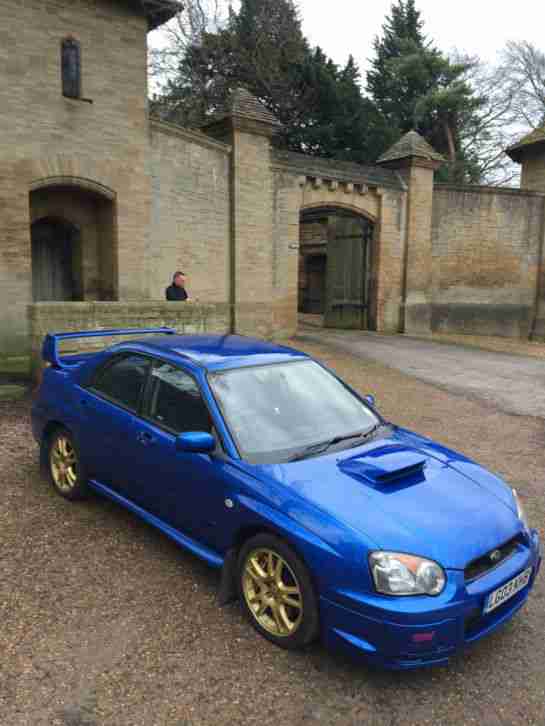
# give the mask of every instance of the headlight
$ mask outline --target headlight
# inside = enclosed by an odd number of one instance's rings
[[[517,492],[515,489],[512,489],[513,496],[516,504],[517,510],[517,514],[525,529],[529,529],[528,520],[527,522],[526,514],[521,501]]]
[[[430,595],[439,595],[443,590],[446,583],[446,577],[443,568],[433,561],[419,557],[400,553],[378,551],[370,554],[369,561],[376,589],[383,594],[400,596],[425,594]]]

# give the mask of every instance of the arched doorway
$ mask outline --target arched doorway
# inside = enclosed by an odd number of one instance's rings
[[[114,200],[94,188],[83,188],[76,184],[71,185],[66,182],[49,184],[45,182],[30,192],[33,300],[38,301],[69,301],[114,300],[117,295],[117,250]]]
[[[35,222],[31,227],[32,263],[32,285],[34,301],[60,301],[77,299],[77,285],[74,267],[78,256],[80,237],[78,229],[65,219],[53,217],[45,217]]]
[[[375,307],[373,297],[373,249],[374,225],[371,220],[350,210],[339,207],[321,207],[302,210],[300,220],[299,310],[304,313],[323,314],[325,326],[354,329],[372,329],[375,325]]]

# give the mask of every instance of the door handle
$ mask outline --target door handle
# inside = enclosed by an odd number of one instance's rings
[[[145,446],[152,445],[156,440],[153,435],[146,431],[141,431],[137,433],[136,438],[138,442]]]

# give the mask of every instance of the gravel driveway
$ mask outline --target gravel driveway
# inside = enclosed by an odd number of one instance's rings
[[[501,631],[444,667],[408,673],[379,672],[328,654],[318,644],[305,654],[288,654],[264,641],[245,623],[237,603],[218,609],[216,602],[218,575],[130,514],[99,498],[75,505],[62,500],[39,478],[36,449],[28,425],[29,400],[0,406],[0,470],[3,493],[0,506],[0,722],[4,726],[122,726],[255,724],[261,726],[320,724],[335,725],[475,724],[493,726],[508,724],[540,724],[545,722],[545,591],[543,575],[537,582],[533,597],[521,614]],[[309,344],[305,345],[364,392],[375,392],[381,410],[387,416],[472,455],[516,484],[526,501],[530,520],[543,534],[545,521],[544,497],[545,443],[543,419],[510,415],[487,403],[455,395],[373,362]]]

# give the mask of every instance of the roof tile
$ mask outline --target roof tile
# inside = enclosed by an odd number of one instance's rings
[[[419,134],[413,130],[407,133],[378,159],[377,164],[393,161],[400,160],[407,158],[416,157],[434,161],[444,162],[445,160],[443,156],[434,150],[432,146]]]
[[[535,129],[523,137],[515,144],[509,147],[506,151],[510,158],[521,164],[523,152],[526,148],[535,145],[545,143],[545,125]]]

